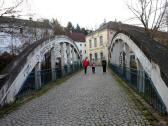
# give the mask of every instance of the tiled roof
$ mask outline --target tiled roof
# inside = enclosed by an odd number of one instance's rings
[[[69,32],[65,34],[72,39],[74,41],[81,42],[85,42],[85,35],[82,33],[73,32]]]

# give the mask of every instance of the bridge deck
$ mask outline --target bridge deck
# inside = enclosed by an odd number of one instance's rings
[[[11,113],[5,117],[0,119],[0,126],[37,126],[41,125],[46,126],[79,126],[77,125],[84,126],[100,126],[104,125],[108,126],[113,125],[120,125],[118,126],[124,125],[124,126],[128,125],[133,126],[137,125],[140,126],[144,126],[149,125],[149,123],[137,108],[131,99],[123,89],[119,87],[109,72],[103,74],[100,67],[98,67],[94,76],[89,69],[87,76],[82,72],[74,76],[59,86],[49,91],[44,95],[29,102],[24,105],[17,110]]]

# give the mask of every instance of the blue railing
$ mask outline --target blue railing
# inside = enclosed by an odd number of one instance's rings
[[[109,64],[109,67],[118,75],[132,88],[142,96],[152,107],[162,113],[167,113],[166,111],[166,107],[157,91],[153,84],[152,80],[151,79],[145,71],[140,71],[138,70],[125,67],[122,67],[118,65],[114,64]]]
[[[40,77],[41,75],[41,86],[40,88],[52,81],[53,81],[52,78],[54,75],[55,81],[62,78],[75,72],[81,69],[82,68],[81,64],[75,63],[76,64],[66,65],[62,68],[56,68],[52,70],[53,69],[47,69],[39,71],[38,72],[36,75],[36,77]],[[38,90],[35,85],[35,74],[34,69],[29,75],[25,82],[24,83],[22,87],[17,96],[17,100],[18,99],[25,96],[30,94],[35,91]]]

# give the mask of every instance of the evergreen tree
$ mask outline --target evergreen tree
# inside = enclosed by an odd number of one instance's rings
[[[81,34],[82,33],[86,35],[88,34],[85,28],[82,28],[81,30]]]
[[[74,27],[72,23],[70,22],[68,22],[66,29],[65,27],[67,33],[68,32],[73,32],[82,33],[86,35],[87,35],[93,31],[91,30],[89,30],[79,26],[79,25],[78,23],[74,29]]]
[[[67,32],[73,32],[74,31],[74,27],[71,22],[68,22],[66,29],[67,29]]]
[[[76,32],[81,33],[81,29],[79,25],[77,24],[76,28],[75,29]]]

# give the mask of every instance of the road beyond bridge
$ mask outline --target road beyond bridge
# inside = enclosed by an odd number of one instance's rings
[[[62,84],[52,89],[42,96],[35,99],[27,103],[19,108],[15,111],[11,113],[0,119],[0,125],[3,126],[129,126],[145,126],[150,125],[146,118],[142,114],[138,109],[127,93],[120,87],[109,72],[103,75],[101,68],[97,66],[96,70],[96,74],[92,74],[90,69],[86,76],[83,72],[78,73],[68,80]]]

